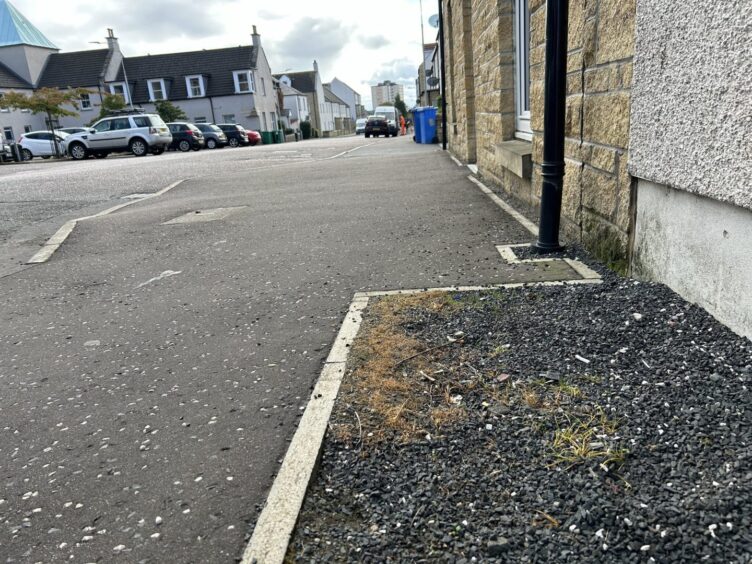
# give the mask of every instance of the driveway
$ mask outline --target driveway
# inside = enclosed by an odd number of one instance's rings
[[[354,291],[546,279],[545,268],[503,264],[493,245],[529,241],[529,234],[492,204],[436,146],[417,146],[408,138],[370,140],[346,138],[235,151],[86,163],[68,163],[53,169],[67,178],[60,201],[100,205],[129,192],[155,191],[178,178],[189,179],[166,194],[80,224],[47,263],[0,278],[0,431],[0,474],[4,483],[0,501],[0,555],[17,562],[233,562],[241,551]],[[40,168],[26,174],[51,194],[56,185]],[[77,174],[91,192],[89,200],[78,188]]]

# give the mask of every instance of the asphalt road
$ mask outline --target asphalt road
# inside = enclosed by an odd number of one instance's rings
[[[38,202],[55,193],[48,212],[29,211],[29,217],[44,217],[50,232],[65,218],[86,208],[107,207],[125,194],[156,191],[179,178],[189,179],[171,192],[80,224],[47,264],[21,269],[0,279],[0,554],[5,562],[232,562],[240,555],[255,518],[352,297],[356,291],[532,280],[552,276],[544,266],[504,265],[493,245],[529,241],[529,234],[494,206],[436,146],[417,146],[408,138],[368,140],[352,137],[225,152],[41,165],[2,176],[3,198],[18,198],[33,184]],[[42,228],[28,220],[8,237],[34,252],[31,242],[19,243],[18,232]],[[181,223],[164,223],[185,216]]]

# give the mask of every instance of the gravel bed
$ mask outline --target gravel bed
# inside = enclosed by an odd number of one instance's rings
[[[353,375],[366,360],[355,343],[350,369],[333,414],[329,432],[315,483],[310,488],[289,553],[289,561],[314,562],[748,562],[752,561],[752,460],[749,389],[752,378],[752,345],[664,286],[638,282],[606,273],[602,285],[531,288],[440,296],[431,303],[402,299],[398,332],[431,351],[393,367],[396,378],[407,378],[418,407],[412,407],[412,432],[388,427],[377,415]],[[371,305],[359,341],[378,321]],[[454,415],[437,422],[431,409],[450,409]]]

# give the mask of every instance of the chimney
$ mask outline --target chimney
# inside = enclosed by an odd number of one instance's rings
[[[252,25],[252,45],[257,48],[261,47],[261,41],[260,36],[257,31],[256,25]]]
[[[319,71],[318,63],[315,59],[313,62],[313,68],[316,73],[320,72]]]
[[[107,28],[107,41],[110,51],[119,51],[119,45],[117,37],[115,37],[114,32],[112,28]]]

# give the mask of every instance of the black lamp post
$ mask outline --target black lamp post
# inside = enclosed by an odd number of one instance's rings
[[[544,118],[542,177],[542,190],[538,241],[533,247],[540,253],[549,253],[559,251],[563,249],[559,242],[560,219],[565,165],[564,161],[565,113],[568,19],[568,0],[548,0],[547,4]]]

